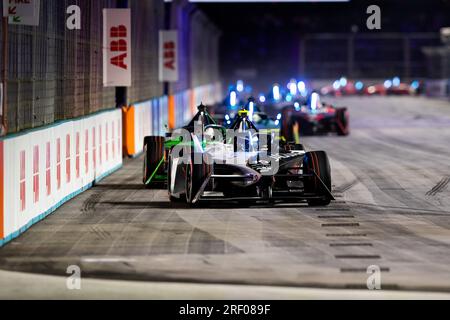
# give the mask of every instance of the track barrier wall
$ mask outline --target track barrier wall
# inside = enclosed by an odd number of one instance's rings
[[[445,98],[445,97],[450,98],[450,79],[434,79],[430,80],[427,80],[425,84],[425,91],[426,95],[430,97]]]
[[[211,106],[222,99],[221,85],[218,83],[180,92],[171,96],[157,98],[125,108],[105,111],[80,118],[70,120],[4,137],[0,141],[0,247],[15,238],[52,213],[63,204],[92,186],[96,183],[122,166],[123,155],[136,156],[143,152],[143,137],[151,135],[164,136],[167,124],[171,128],[181,127],[187,123],[197,111],[197,106],[201,103]]]
[[[143,141],[146,136],[165,136],[167,126],[171,129],[182,127],[188,123],[197,111],[197,106],[202,103],[206,105],[212,105],[218,102],[222,99],[222,88],[220,83],[198,87],[190,90],[186,90],[169,96],[136,104],[129,107],[123,108],[124,130],[124,151],[128,156],[135,157],[141,154],[143,150]]]
[[[0,246],[15,238],[32,226],[53,212],[64,203],[89,188],[95,183],[122,166],[122,115],[120,110],[109,110],[81,118],[66,121],[15,135],[8,136],[0,140]]]

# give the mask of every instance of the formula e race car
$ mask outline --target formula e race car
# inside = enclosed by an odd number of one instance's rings
[[[190,205],[203,201],[219,201],[260,202],[273,203],[277,201],[305,202],[312,206],[326,206],[334,199],[331,190],[331,169],[327,154],[323,151],[306,152],[302,145],[290,143],[279,144],[275,134],[262,134],[249,119],[248,110],[241,110],[231,128],[227,130],[223,127],[216,124],[204,106],[200,106],[199,111],[188,126],[174,132],[166,139],[162,137],[147,137],[145,149],[144,181],[148,184],[160,181],[165,177],[171,202],[185,202]]]
[[[401,82],[400,78],[398,77],[386,80],[383,82],[369,85],[360,81],[354,82],[343,77],[339,80],[336,80],[332,85],[328,85],[320,89],[320,93],[324,96],[333,96],[337,97],[357,95],[363,96],[364,95],[370,96],[377,95],[385,96],[386,95],[416,95],[421,93],[423,89],[420,81],[414,81],[411,83],[407,83]]]
[[[281,136],[287,141],[293,141],[300,142],[300,136],[306,136],[333,133],[335,133],[340,136],[346,136],[350,134],[349,125],[349,116],[347,108],[337,108],[331,105],[325,104],[321,102],[320,97],[318,93],[312,93],[305,105],[296,104],[283,109],[282,114]]]
[[[421,90],[421,85],[419,81],[414,81],[411,83],[407,83],[401,82],[399,78],[395,78],[392,80],[387,80],[383,83],[374,84],[365,88],[364,93],[367,95],[382,95],[380,96],[389,95],[398,95],[396,96],[405,95],[415,95],[420,94]]]
[[[364,85],[361,81],[356,82],[352,81],[345,78],[341,78],[340,80],[336,80],[333,84],[325,86],[326,87],[321,88],[320,93],[324,96],[332,96],[339,97],[346,96],[359,95],[363,93]]]
[[[173,137],[171,133],[167,133],[166,137],[158,136],[149,136],[144,138],[144,159],[143,182],[147,187],[159,186],[167,183],[168,175],[168,165],[169,153],[174,147],[182,145],[182,137]],[[221,126],[217,125],[216,120],[207,112],[207,108],[202,105],[198,107],[198,112],[187,126],[183,128],[185,132],[194,132],[196,124],[200,124],[201,128],[212,130],[216,128],[226,130]]]
[[[281,113],[272,118],[267,113],[262,110],[260,106],[253,97],[250,97],[246,105],[245,104],[245,109],[248,110],[248,115],[250,120],[258,130],[266,132],[275,131],[279,131],[280,127]],[[223,124],[228,128],[232,126],[236,117],[239,117],[238,112],[235,116],[228,114],[224,115],[223,120],[224,118]]]

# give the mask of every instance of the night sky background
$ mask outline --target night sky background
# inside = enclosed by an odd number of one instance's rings
[[[440,28],[450,25],[450,0],[429,0],[423,1],[399,0],[379,1],[353,0],[347,3],[239,3],[227,4],[219,3],[199,4],[200,7],[222,31],[221,44],[221,71],[225,81],[230,81],[237,77],[234,71],[239,70],[257,69],[259,78],[265,78],[272,77],[276,80],[294,76],[298,71],[299,49],[299,40],[302,35],[314,33],[349,33],[353,31],[364,32],[399,32],[403,33],[420,32],[439,32]],[[366,12],[368,5],[376,4],[380,6],[382,11],[382,31],[370,31],[365,27],[368,16]]]

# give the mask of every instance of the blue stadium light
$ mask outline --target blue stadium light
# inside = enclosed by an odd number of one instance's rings
[[[306,91],[306,85],[304,81],[300,81],[299,83],[298,81],[298,89],[300,93],[301,91],[301,93]]]
[[[294,104],[295,109],[297,112],[301,110],[300,104],[297,102]]]
[[[356,82],[355,87],[357,90],[361,90],[365,87],[364,86],[363,82],[359,81],[357,82]]]
[[[243,92],[244,90],[244,82],[241,80],[240,79],[237,83],[237,86],[236,87],[238,92]]]
[[[225,116],[225,120],[228,121],[230,120],[230,116],[228,114]]]
[[[254,102],[250,102],[249,105],[249,117],[250,121],[253,121],[253,117],[255,108],[255,106]]]
[[[294,97],[290,94],[289,93],[286,97],[286,102],[292,102],[293,98]]]
[[[280,112],[277,116],[277,120],[281,120],[282,119],[282,115]]]
[[[343,77],[339,80],[340,86],[344,87],[347,86],[348,82],[346,78],[344,77]]]
[[[278,126],[280,123],[280,121],[278,120],[275,121],[275,126]]]
[[[289,89],[292,96],[296,96],[298,92],[297,81],[295,79],[291,79],[290,83],[289,84]]]
[[[313,93],[311,96],[311,110],[315,111],[316,109],[317,111],[317,107],[319,99],[319,95],[317,93]]]
[[[266,98],[262,93],[259,97],[259,101],[262,103],[265,103],[266,102]]]
[[[400,86],[401,82],[400,78],[399,77],[395,77],[392,82],[395,87],[396,87]]]
[[[279,85],[274,85],[273,88],[273,96],[274,100],[279,101],[281,98],[280,88]]]
[[[303,81],[299,81],[298,84],[298,89],[302,97],[306,97],[308,93],[306,86],[306,83]]]
[[[234,91],[233,90],[230,94],[230,106],[235,107],[236,107],[237,103],[237,93]]]
[[[419,89],[420,85],[419,81],[416,80],[411,83],[411,87],[416,90]]]
[[[336,80],[333,85],[333,87],[335,90],[339,90],[341,85],[340,82],[341,81]]]
[[[391,88],[393,84],[391,80],[386,80],[384,83],[384,87],[387,89]]]
[[[290,86],[290,92],[292,96],[296,96],[298,92],[297,89],[297,84],[295,83],[291,83]]]

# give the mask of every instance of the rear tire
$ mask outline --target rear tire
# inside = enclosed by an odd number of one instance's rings
[[[148,183],[161,161],[164,157],[165,149],[165,137],[157,137],[152,136],[144,138],[144,157],[143,180],[144,185],[151,185],[152,182]],[[160,166],[156,174],[164,175],[164,166]]]
[[[347,109],[343,108],[336,110],[336,128],[338,136],[348,136],[350,132],[349,127],[349,118]]]
[[[308,204],[311,206],[328,206],[331,202],[331,197],[330,193],[332,188],[331,177],[331,168],[329,160],[327,154],[323,151],[317,151],[315,152],[310,152],[306,153],[304,160],[303,167],[305,174],[312,174],[315,176],[305,178],[304,185],[305,193],[313,194],[323,198],[321,199],[308,200]],[[323,182],[325,184],[326,188],[314,174],[314,172],[318,175]]]

